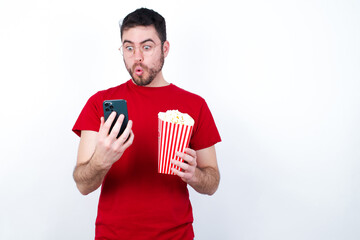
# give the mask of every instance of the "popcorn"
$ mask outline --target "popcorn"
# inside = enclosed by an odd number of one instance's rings
[[[169,110],[164,113],[165,112],[160,112],[159,111],[158,116],[161,120],[177,124],[188,125],[192,126],[193,124],[194,126],[194,120],[192,117],[185,113],[182,113],[177,110]]]
[[[174,168],[181,171],[181,169],[170,162],[171,158],[172,159],[182,162],[184,161],[176,155],[176,152],[184,152],[189,145],[193,129],[194,123],[194,119],[187,114],[182,113],[177,110],[169,110],[167,111],[158,113],[158,173],[174,175],[176,174],[170,169]]]

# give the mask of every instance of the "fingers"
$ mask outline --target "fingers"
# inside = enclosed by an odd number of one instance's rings
[[[133,143],[134,137],[133,131],[131,129],[130,135],[126,142],[125,142],[123,146],[124,150],[125,150]]]
[[[116,112],[112,112],[106,121],[104,123],[104,117],[101,117],[101,122],[100,126],[99,133],[100,138],[106,138],[108,136],[111,125],[114,120],[116,116]]]
[[[178,167],[180,167],[183,171],[187,171],[189,169],[190,165],[187,163],[172,159],[171,162],[173,164]]]
[[[113,127],[109,135],[112,139],[116,139],[116,137],[117,137],[120,130],[125,117],[124,116],[122,113],[118,118]],[[116,113],[115,114],[116,116]]]
[[[185,172],[180,171],[174,168],[171,169],[174,173],[175,174],[180,177],[184,180],[186,179],[184,179],[186,175]]]
[[[192,179],[195,173],[196,166],[192,166],[188,164],[175,160],[171,160],[171,163],[175,165],[176,166],[180,167],[182,170],[182,171],[175,168],[172,168],[173,173],[180,177],[183,181],[188,182]]]
[[[113,123],[116,117],[116,113],[115,111],[111,113],[108,118],[104,124],[104,119],[102,116],[101,121],[99,133],[102,138],[105,138],[109,136],[113,141],[115,141],[121,128],[123,122],[125,117],[123,114],[120,114],[120,115],[117,119],[110,133],[109,133],[111,126]]]
[[[130,120],[129,120],[127,125],[124,131],[117,140],[116,139],[117,144],[123,144],[128,141],[129,141],[131,137],[131,133],[133,136],[132,128],[133,122]]]
[[[195,158],[196,158],[196,151],[192,149],[188,148],[185,149],[185,153],[186,153]]]
[[[134,137],[134,133],[133,135],[132,128],[133,123],[130,119],[123,133],[117,138],[119,132],[123,123],[125,116],[122,114],[119,116],[112,129],[110,133],[109,132],[111,126],[116,116],[116,112],[112,112],[108,118],[104,123],[104,117],[101,117],[101,122],[100,127],[99,134],[102,138],[104,140],[114,147],[118,151],[123,151],[127,148],[132,144]]]
[[[100,125],[100,129],[99,132],[101,130],[104,124],[104,117],[101,117],[100,121],[101,121]]]
[[[196,167],[196,152],[193,150],[189,148],[186,148],[185,151],[185,153],[179,152],[176,153],[176,155],[185,161],[190,165],[195,165]]]
[[[179,152],[176,153],[177,156],[181,158],[184,162],[179,161],[175,160],[171,160],[171,163],[176,166],[183,170],[182,171],[175,169],[177,168],[172,168],[172,171],[177,175],[182,178],[183,181],[188,182],[195,178],[195,172],[197,164],[196,159],[196,151],[193,150],[189,148],[187,148],[186,150],[185,148],[185,153]]]

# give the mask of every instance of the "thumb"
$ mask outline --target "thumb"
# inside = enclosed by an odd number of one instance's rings
[[[99,132],[100,132],[104,124],[104,117],[101,117],[100,121],[100,125]]]

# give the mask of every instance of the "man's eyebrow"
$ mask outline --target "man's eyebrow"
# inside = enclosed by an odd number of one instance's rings
[[[123,44],[128,43],[132,44],[133,42],[129,40],[125,40],[124,39]]]
[[[153,39],[149,38],[150,39],[146,39],[140,42],[140,44],[143,44],[150,41],[151,42],[155,43],[155,41]],[[128,43],[133,44],[135,43],[129,40],[126,40],[126,38],[123,42],[123,44]]]
[[[147,39],[141,42],[141,44],[145,43],[149,41],[154,43],[155,45],[155,41],[150,38],[148,39]]]

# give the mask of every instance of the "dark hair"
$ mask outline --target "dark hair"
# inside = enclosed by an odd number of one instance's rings
[[[153,10],[145,8],[140,8],[129,14],[124,18],[122,23],[120,27],[121,36],[121,40],[123,35],[123,31],[137,26],[147,26],[154,25],[154,26],[161,41],[163,44],[166,40],[166,23],[164,18],[158,13]]]

